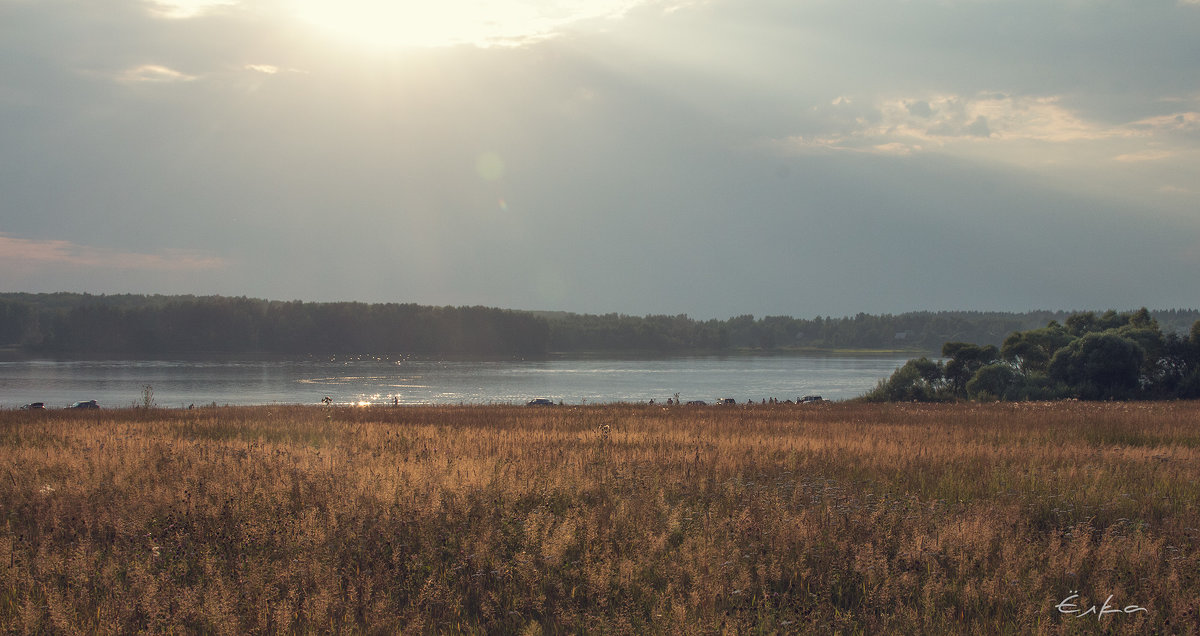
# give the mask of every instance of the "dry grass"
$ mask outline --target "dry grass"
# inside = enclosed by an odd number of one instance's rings
[[[770,633],[1197,633],[1200,597],[1200,403],[1063,404],[750,406],[664,409],[650,406],[387,408],[227,408],[190,411],[0,412],[0,631],[22,633],[247,632]],[[1073,618],[1054,606],[1077,589],[1080,604],[1140,605],[1149,611]]]

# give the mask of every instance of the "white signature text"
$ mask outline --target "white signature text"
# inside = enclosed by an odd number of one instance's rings
[[[1114,595],[1110,594],[1101,606],[1093,605],[1085,609],[1072,602],[1074,599],[1078,599],[1079,595],[1076,590],[1072,590],[1072,594],[1059,603],[1055,607],[1061,614],[1074,614],[1076,619],[1089,615],[1095,615],[1098,621],[1107,614],[1130,614],[1138,612],[1149,612],[1147,608],[1132,604],[1121,608],[1117,606],[1109,606]]]

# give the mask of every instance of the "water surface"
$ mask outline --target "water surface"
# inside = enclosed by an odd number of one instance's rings
[[[669,398],[710,401],[729,397],[741,402],[774,398],[783,401],[813,394],[837,400],[860,396],[904,363],[908,356],[771,356],[739,355],[683,357],[656,359],[508,361],[490,362],[361,359],[281,362],[277,361],[34,361],[0,362],[0,408],[12,408],[39,400],[52,409],[92,398],[108,408],[142,404],[144,387],[151,386],[153,402],[162,407],[201,405],[317,404],[326,396],[340,404],[460,404],[521,403],[539,396],[570,403],[665,401]]]

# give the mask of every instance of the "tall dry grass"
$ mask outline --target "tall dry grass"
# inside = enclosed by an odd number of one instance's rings
[[[1200,510],[1200,406],[1194,403],[1063,404],[651,407],[244,408],[0,413],[0,631],[20,633],[249,632],[768,633],[1196,633],[1200,622]],[[1054,607],[1074,592],[1076,605],[1138,605],[1148,611],[1076,618]]]

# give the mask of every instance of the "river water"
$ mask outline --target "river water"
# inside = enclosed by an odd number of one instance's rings
[[[738,355],[634,359],[565,359],[487,362],[365,359],[305,361],[34,361],[0,362],[0,408],[17,408],[29,402],[44,402],[48,408],[59,408],[81,400],[97,400],[102,407],[124,407],[143,404],[147,386],[154,404],[165,408],[207,405],[318,404],[326,395],[338,404],[472,404],[519,403],[542,397],[570,404],[618,402],[664,402],[669,398],[712,401],[726,397],[742,402],[775,398],[781,401],[815,394],[834,401],[856,397],[871,389],[905,362],[908,356],[890,355],[864,356]]]

